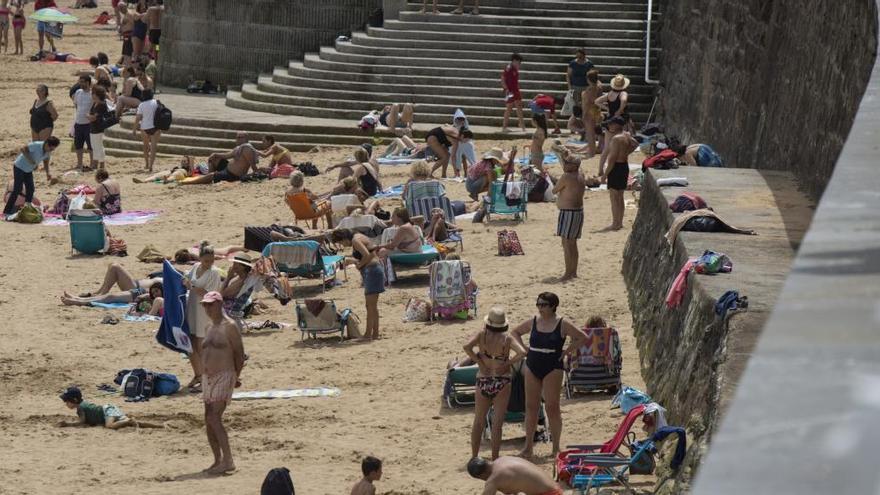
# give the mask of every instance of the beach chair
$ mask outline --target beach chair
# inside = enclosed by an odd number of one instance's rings
[[[338,314],[335,301],[331,299],[309,299],[305,300],[296,300],[295,309],[297,320],[297,326],[301,332],[301,340],[304,340],[307,336],[312,339],[316,339],[319,335],[334,334],[338,332],[340,340],[344,340],[345,326],[345,321],[342,315]]]
[[[601,390],[613,395],[621,388],[621,380],[622,356],[619,337],[617,331],[612,328],[584,328],[587,337],[586,344],[579,349],[576,355],[568,361],[564,375],[564,387],[566,398],[572,399],[577,392],[587,392]]]
[[[68,211],[68,221],[70,230],[71,244],[71,253],[92,254],[96,254],[104,250],[106,246],[106,233],[102,213],[98,210],[88,210],[81,209]]]
[[[440,254],[435,247],[425,243],[421,229],[416,227],[419,231],[421,239],[421,251],[414,253],[407,253],[393,252],[389,255],[389,259],[393,268],[397,271],[403,269],[416,269],[430,266],[435,261],[440,260]],[[390,241],[394,236],[398,227],[389,227],[383,231],[379,243],[384,244]]]
[[[520,200],[517,204],[512,206],[508,205],[504,190],[504,181],[496,180],[490,185],[489,198],[489,202],[486,217],[488,222],[492,214],[513,215],[515,219],[523,219],[527,218],[528,190],[528,183],[524,181],[512,181],[508,182],[508,187],[519,187],[521,192]]]
[[[300,221],[307,221],[311,220],[313,227],[317,228],[317,220],[322,218],[322,223],[326,229],[333,227],[326,225],[326,215],[330,210],[331,206],[328,201],[318,201],[313,205],[308,193],[304,192],[285,195],[285,201],[290,208],[294,215],[295,225]]]
[[[644,455],[651,455],[655,448],[654,442],[649,439],[639,442],[638,448],[629,456],[618,457],[613,455],[585,453],[572,455],[581,458],[584,462],[593,466],[592,472],[588,474],[579,474],[574,476],[569,484],[580,494],[588,495],[590,491],[595,489],[597,495],[601,487],[613,484],[620,484],[631,493],[638,493],[629,482],[629,473],[633,465]]]
[[[284,273],[291,277],[314,279],[320,278],[322,282],[322,290],[326,290],[327,282],[335,279],[337,270],[343,267],[344,256],[337,255],[327,256],[321,255],[318,242],[313,240],[297,241],[273,242],[266,245],[262,252],[262,256],[273,258],[280,273]]]
[[[445,197],[445,188],[441,182],[437,180],[430,180],[426,181],[411,181],[406,186],[406,193],[402,199],[407,210],[412,214],[416,202],[421,198],[434,197]]]
[[[514,367],[511,394],[504,420],[505,423],[514,423],[525,424],[525,379],[522,373],[522,363]],[[543,401],[539,405],[537,426],[534,441],[537,442],[546,442],[550,441],[550,433],[547,427],[546,414]],[[486,427],[483,434],[485,439],[491,439],[491,431],[494,414],[494,406],[489,409],[486,418]]]
[[[455,367],[448,369],[443,392],[444,399],[449,408],[453,408],[457,406],[467,406],[475,404],[475,393],[476,377],[478,370],[478,365]]]
[[[361,215],[359,216],[346,216],[339,221],[335,229],[348,229],[364,235],[372,240],[378,239],[386,228],[386,224],[373,215]]]
[[[631,409],[621,422],[614,436],[603,444],[583,444],[567,445],[565,450],[558,453],[554,467],[554,479],[568,483],[576,475],[590,474],[596,469],[585,458],[573,455],[590,453],[603,454],[609,456],[626,456],[623,449],[631,444],[630,434],[635,423],[644,413],[646,405],[639,405]]]
[[[455,225],[455,214],[450,200],[445,196],[432,196],[430,197],[423,197],[416,200],[413,204],[412,208],[407,207],[411,216],[422,216],[425,220],[425,224],[421,226],[423,229],[430,225],[431,219],[431,211],[435,208],[443,209],[447,223]],[[449,232],[446,240],[441,242],[444,244],[458,244],[463,252],[463,238],[460,232]]]
[[[429,293],[431,304],[431,319],[450,319],[462,311],[466,314],[472,312],[475,318],[477,314],[475,291],[469,290],[468,283],[470,279],[470,265],[466,262],[458,260],[444,261],[444,260],[432,262],[429,270],[430,274]]]

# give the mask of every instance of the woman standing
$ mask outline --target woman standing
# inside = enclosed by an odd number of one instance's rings
[[[602,94],[602,86],[599,80],[599,74],[598,70],[592,69],[587,74],[587,80],[588,86],[582,93],[582,119],[583,117],[588,152],[592,155],[596,155],[596,141],[597,137],[595,129],[602,122],[602,115],[601,110],[595,102]]]
[[[30,123],[32,134],[32,141],[44,141],[52,135],[54,126],[54,121],[59,117],[52,101],[48,99],[49,93],[48,87],[44,84],[38,84],[36,90],[37,98],[34,102],[30,111]],[[48,158],[43,164],[48,166]]]
[[[47,181],[52,180],[48,164],[51,154],[59,146],[60,142],[57,137],[51,136],[45,141],[34,141],[21,148],[20,153],[14,161],[13,174],[13,187],[8,197],[4,210],[4,215],[10,215],[16,212],[15,204],[24,189],[25,204],[32,203],[35,189],[33,173],[38,166],[40,161],[46,163],[45,169]]]
[[[138,130],[142,132],[143,149],[143,153],[145,161],[145,170],[152,172],[158,148],[161,130],[155,127],[154,119],[158,108],[158,103],[153,97],[153,92],[150,88],[142,92],[143,102],[138,105],[135,123],[132,132],[135,136]]]
[[[475,414],[471,435],[472,458],[478,457],[482,432],[485,428],[486,416],[490,408],[494,406],[494,418],[492,424],[491,439],[492,459],[498,459],[503,426],[511,391],[511,368],[525,357],[526,351],[518,341],[508,333],[508,323],[504,309],[493,307],[484,319],[484,329],[478,333],[464,346],[464,350],[472,361],[478,365],[476,387],[479,393],[475,394]],[[510,357],[511,349],[515,355]]]
[[[379,338],[379,321],[378,300],[379,296],[385,289],[385,280],[384,271],[371,243],[367,237],[359,233],[354,233],[348,229],[337,229],[332,232],[331,240],[344,246],[352,246],[352,260],[346,260],[346,264],[353,264],[360,271],[363,281],[367,316],[366,321],[366,330],[363,338],[375,340]]]
[[[445,125],[435,128],[429,131],[426,136],[426,142],[437,158],[431,172],[441,169],[441,177],[447,177],[447,170],[451,155],[450,151],[453,146],[453,141],[458,142],[459,138],[459,130],[453,126]]]
[[[198,387],[201,383],[201,345],[211,321],[200,302],[207,292],[221,291],[222,285],[221,274],[214,265],[215,255],[213,247],[209,245],[207,241],[202,241],[199,248],[199,260],[183,279],[184,286],[189,289],[187,297],[186,318],[190,331],[192,344],[192,352],[189,357],[194,374],[193,378],[187,386],[192,393],[200,391]]]
[[[549,421],[554,455],[559,451],[562,423],[560,407],[560,397],[563,378],[563,361],[565,357],[574,355],[583,344],[586,338],[585,334],[569,322],[555,314],[560,301],[556,293],[544,292],[538,295],[536,304],[538,315],[522,323],[513,330],[513,337],[523,346],[522,336],[529,332],[529,345],[524,368],[526,403],[526,443],[521,455],[528,457],[532,456],[540,403],[543,396]],[[567,349],[563,351],[566,336],[572,339]]]
[[[103,87],[95,85],[92,89],[92,99],[93,103],[88,116],[90,123],[90,134],[89,136],[92,149],[92,160],[97,163],[98,170],[103,170],[105,166],[105,152],[103,143],[104,131],[102,117],[110,111],[106,101],[107,97],[106,91]]]
[[[535,167],[542,168],[544,159],[543,146],[548,133],[547,123],[545,114],[541,113],[532,113],[532,120],[535,125],[535,129],[530,147],[530,164]]]

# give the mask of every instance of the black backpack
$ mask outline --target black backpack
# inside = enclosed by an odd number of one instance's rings
[[[157,108],[154,117],[154,128],[164,131],[169,130],[172,124],[172,111],[157,100]]]
[[[294,485],[288,469],[284,467],[279,468],[274,468],[269,471],[264,480],[261,487],[260,495],[295,495]]]
[[[311,162],[306,162],[304,163],[300,163],[295,166],[301,171],[305,176],[315,176],[320,175],[319,169]]]
[[[141,397],[149,399],[152,395],[154,377],[153,373],[141,368],[137,369],[133,369],[122,378],[121,383],[123,394],[126,397],[134,398]]]

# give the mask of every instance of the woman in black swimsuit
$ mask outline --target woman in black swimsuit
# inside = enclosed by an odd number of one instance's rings
[[[441,169],[441,177],[445,178],[447,175],[447,168],[451,156],[450,149],[453,145],[453,141],[457,141],[459,137],[459,130],[453,126],[443,125],[443,126],[434,128],[426,134],[426,142],[434,153],[438,158],[433,167],[431,172]]]
[[[478,333],[464,346],[464,350],[472,361],[478,365],[476,386],[479,393],[475,394],[475,413],[471,435],[472,458],[478,457],[482,433],[485,428],[486,416],[490,408],[494,406],[494,416],[492,424],[491,439],[492,459],[498,459],[502,435],[502,429],[511,392],[511,376],[512,366],[522,360],[525,356],[526,352],[522,345],[508,333],[508,322],[503,308],[493,307],[484,319],[484,329]],[[511,358],[511,349],[514,354]]]
[[[54,121],[58,118],[58,114],[51,100],[48,99],[49,93],[48,87],[44,84],[38,84],[36,90],[37,98],[34,102],[30,111],[30,123],[33,141],[44,141],[53,134]]]
[[[526,403],[526,444],[521,454],[529,458],[532,454],[540,404],[542,396],[550,425],[554,454],[559,452],[562,423],[560,407],[560,397],[563,378],[563,365],[565,356],[573,356],[586,340],[586,335],[565,319],[557,316],[556,311],[559,304],[558,296],[549,292],[542,292],[537,299],[538,315],[522,323],[513,330],[513,337],[523,345],[522,336],[529,332],[529,347],[524,368]],[[570,338],[571,342],[567,349],[563,350],[566,337]]]

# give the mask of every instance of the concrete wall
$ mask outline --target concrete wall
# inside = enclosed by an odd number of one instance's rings
[[[301,58],[305,52],[316,51],[322,45],[331,44],[338,32],[362,29],[370,13],[383,5],[380,0],[166,0],[166,13],[163,23],[163,32],[159,68],[159,79],[162,84],[173,86],[186,86],[191,79],[207,79],[223,85],[240,85],[244,79],[254,79],[260,72],[270,72],[274,66],[286,65],[290,59]]]
[[[866,86],[876,50],[877,19],[874,0],[666,0],[663,5],[660,76],[663,87],[659,116],[671,131],[687,142],[710,142],[724,157],[730,166],[769,169],[792,170],[811,197],[818,198],[827,182],[851,126],[856,109]]]

